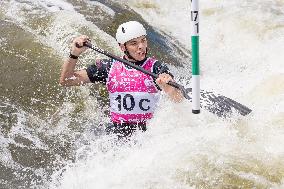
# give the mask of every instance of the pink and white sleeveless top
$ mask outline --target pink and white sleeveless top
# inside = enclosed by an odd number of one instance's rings
[[[107,81],[106,85],[109,92],[110,104],[110,112],[112,121],[118,123],[131,123],[144,122],[153,117],[154,110],[157,102],[159,98],[159,91],[156,87],[152,77],[145,74],[135,69],[127,68],[122,62],[114,61],[109,72]],[[156,60],[151,58],[148,58],[141,67],[149,71],[153,71],[153,66]]]

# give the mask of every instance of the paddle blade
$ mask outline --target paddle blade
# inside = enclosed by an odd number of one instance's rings
[[[228,117],[234,112],[236,112],[244,116],[248,115],[252,110],[245,106],[227,97],[221,95],[217,95],[212,92],[201,90],[201,97],[200,99],[201,107],[206,109],[210,112],[215,114],[220,117],[224,117],[224,118]],[[191,93],[192,91],[192,89],[190,88],[189,88],[186,90],[191,98],[192,95]]]

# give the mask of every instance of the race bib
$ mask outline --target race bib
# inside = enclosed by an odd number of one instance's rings
[[[153,113],[160,95],[157,93],[136,92],[117,92],[115,93],[111,93],[109,94],[110,102],[110,108],[111,112],[122,114],[138,114]]]

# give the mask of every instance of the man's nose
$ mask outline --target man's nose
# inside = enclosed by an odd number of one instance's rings
[[[143,42],[139,42],[138,44],[138,48],[141,49],[145,46]]]

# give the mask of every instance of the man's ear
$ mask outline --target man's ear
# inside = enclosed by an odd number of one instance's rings
[[[126,51],[126,48],[124,44],[119,44],[120,48],[123,52]]]

